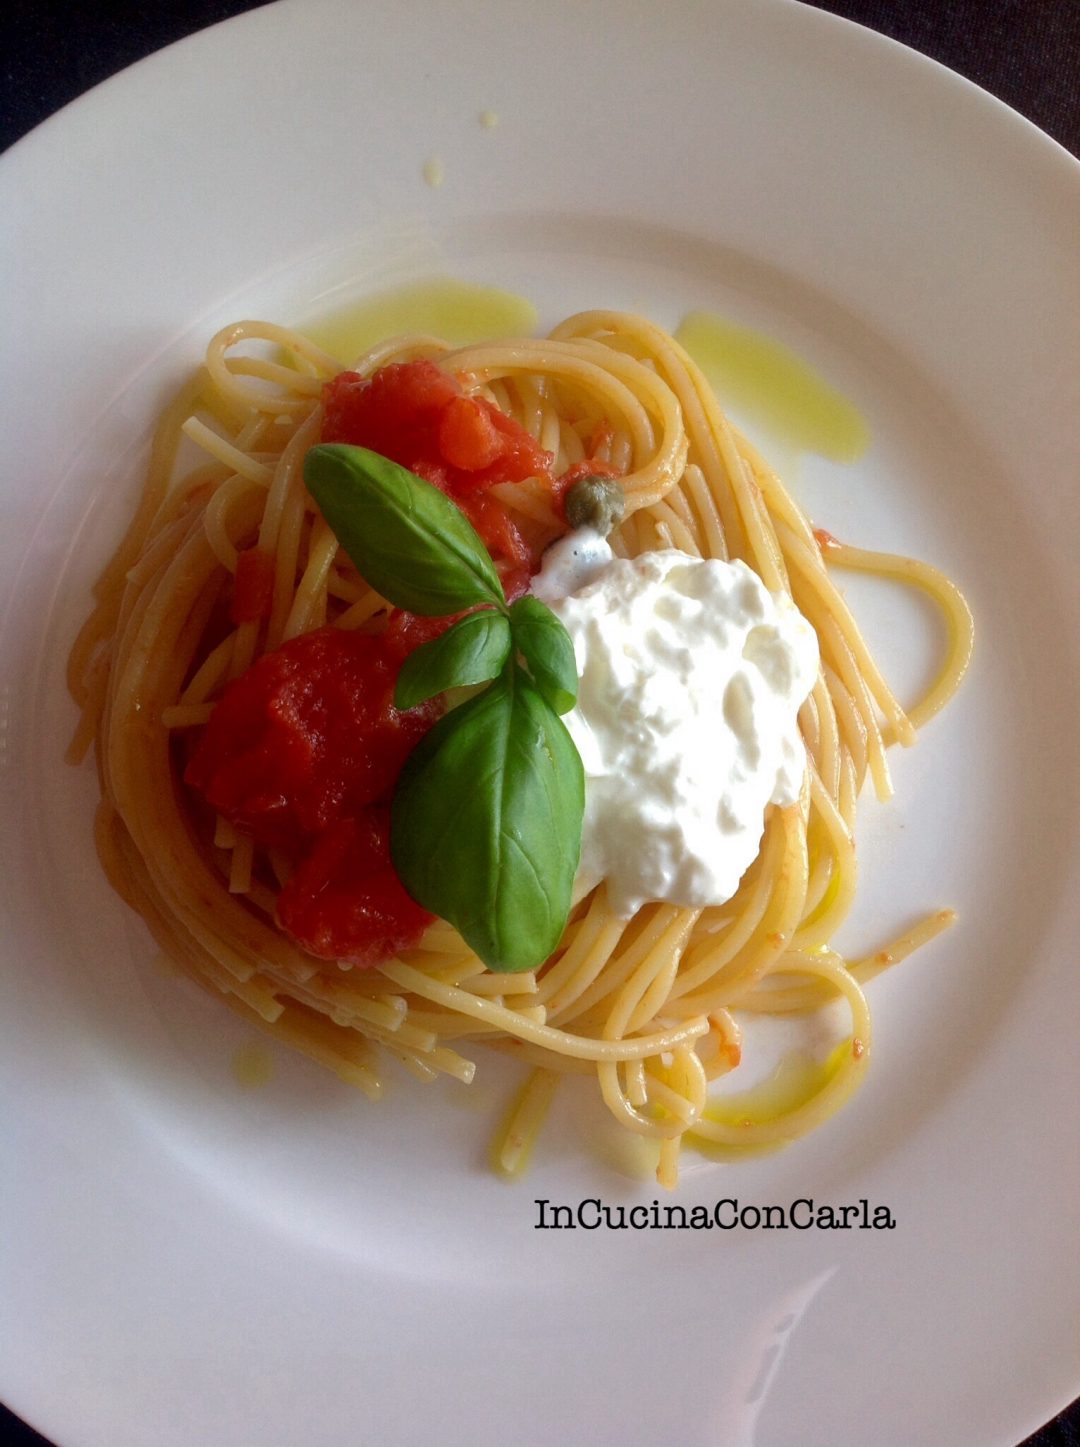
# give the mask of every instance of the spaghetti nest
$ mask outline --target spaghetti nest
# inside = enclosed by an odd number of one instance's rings
[[[389,606],[359,577],[303,486],[302,459],[320,435],[322,385],[344,367],[300,335],[269,324],[240,322],[212,339],[204,363],[160,418],[138,514],[96,589],[96,607],[71,653],[70,688],[83,713],[71,757],[95,745],[103,794],[95,829],[102,863],[115,890],[142,915],[168,959],[235,1010],[377,1099],[389,1058],[425,1081],[443,1073],[470,1082],[477,1044],[514,1055],[533,1068],[495,1143],[496,1165],[509,1174],[521,1168],[557,1083],[567,1072],[594,1076],[607,1107],[626,1129],[659,1141],[659,1182],[673,1186],[683,1139],[725,1147],[781,1143],[814,1128],[849,1096],[867,1069],[871,1035],[863,984],[951,922],[942,911],[865,960],[844,960],[828,946],[852,901],[856,878],[853,832],[856,801],[867,773],[881,798],[890,793],[886,746],[907,744],[957,687],[971,651],[971,617],[956,586],[926,564],[842,546],[813,528],[768,466],[726,418],[700,371],[669,335],[638,316],[591,311],[568,319],[548,337],[450,348],[429,336],[389,340],[354,363],[363,375],[388,362],[427,358],[453,373],[466,390],[512,415],[553,455],[559,474],[590,457],[620,472],[627,512],[610,543],[621,557],[659,548],[748,563],[771,591],[788,593],[820,639],[821,673],[799,716],[808,762],[800,802],[767,811],[760,853],[730,901],[704,909],[649,903],[627,921],[613,915],[602,884],[577,903],[557,950],[535,973],[489,973],[446,922],[433,923],[417,946],[373,969],[351,969],[311,958],[276,926],[274,905],[288,866],[223,820],[208,825],[179,779],[173,743],[178,732],[203,726],[223,688],[262,654],[316,627],[379,630]],[[740,1063],[738,1012],[785,1013],[811,1010],[840,997],[850,1014],[850,1030],[813,1086],[775,1119],[740,1122],[709,1108],[709,1083]],[[837,567],[888,574],[925,590],[943,609],[950,641],[939,676],[918,706],[905,712],[889,690],[829,572]],[[273,603],[268,619],[210,630],[241,550],[254,546],[273,556]],[[548,486],[540,479],[493,488],[520,528],[543,540],[563,530]],[[187,436],[206,459],[186,473],[177,464]]]

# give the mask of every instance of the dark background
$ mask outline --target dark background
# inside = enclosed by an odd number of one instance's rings
[[[954,69],[1012,106],[1076,155],[1080,155],[1080,0],[848,0],[809,0],[817,7],[872,27]],[[124,0],[107,7],[73,0],[42,0],[41,4],[9,0],[0,28],[0,151],[82,92],[150,52],[212,23],[256,7],[261,0]],[[1080,1401],[1030,1439],[1023,1447],[1080,1447]],[[7,1447],[51,1447],[45,1440],[0,1407],[0,1441]]]
[[[1076,155],[1080,152],[1080,0],[809,0],[818,7],[867,25],[927,54],[979,84],[1033,121]],[[110,4],[97,0],[8,0],[0,27],[0,149],[90,87],[157,48],[222,19],[258,7],[259,0],[120,0]]]

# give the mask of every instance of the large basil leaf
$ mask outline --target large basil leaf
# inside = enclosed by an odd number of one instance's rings
[[[394,605],[425,616],[446,616],[482,602],[505,607],[505,598],[497,572],[484,544],[460,510],[435,487],[387,458],[364,448],[343,444],[322,444],[309,449],[304,462],[304,480],[320,511],[361,574],[376,591]]]
[[[521,971],[539,966],[555,949],[566,925],[580,852],[585,780],[580,758],[564,725],[519,666],[511,661],[491,686],[445,716],[421,741],[405,764],[392,805],[391,850],[394,864],[409,893],[428,910],[450,921],[486,965],[497,971]]]
[[[499,674],[510,652],[511,642],[510,626],[506,614],[490,609],[469,614],[455,622],[445,633],[414,650],[403,662],[396,685],[394,702],[398,709],[407,710],[450,688],[485,683]]]
[[[577,697],[578,677],[573,643],[564,625],[545,603],[527,594],[512,605],[510,615],[514,643],[524,657],[533,680],[538,688],[558,714],[565,713],[574,706]]]

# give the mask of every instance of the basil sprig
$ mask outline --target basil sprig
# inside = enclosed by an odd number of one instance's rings
[[[572,643],[561,622],[540,600],[526,596],[509,607],[497,572],[483,542],[458,508],[435,487],[390,460],[363,448],[331,443],[313,447],[304,460],[304,479],[321,512],[362,576],[390,603],[415,613],[437,617],[472,608],[437,638],[410,653],[399,674],[394,702],[405,710],[453,687],[489,685],[443,716],[408,757],[397,786],[391,809],[391,855],[405,889],[425,908],[452,923],[489,969],[507,972],[536,968],[553,952],[566,926],[580,853],[585,776],[576,747],[559,716],[576,702],[577,676]]]
[[[445,633],[416,649],[404,659],[396,685],[394,700],[397,709],[408,710],[450,688],[486,683],[499,675],[510,653],[512,645],[511,625],[506,615],[493,609],[485,609],[459,618]]]
[[[422,740],[407,760],[393,801],[391,843],[393,861],[409,892],[432,912],[450,920],[481,959],[493,970],[516,971],[537,967],[554,951],[565,928],[579,856],[584,794],[583,768],[575,746],[563,723],[516,661],[509,661],[492,685],[444,716]]]

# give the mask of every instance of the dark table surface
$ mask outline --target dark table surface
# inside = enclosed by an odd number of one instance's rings
[[[1006,102],[1075,154],[1080,156],[1080,0],[809,0],[818,7],[871,27],[942,62]],[[149,53],[196,30],[258,6],[264,0],[121,0],[106,7],[77,0],[40,0],[39,4],[10,0],[0,24],[0,151],[88,88]],[[1029,1439],[1022,1447],[1080,1447],[1080,1400]],[[0,1406],[0,1441],[13,1447],[50,1447],[50,1443]]]

